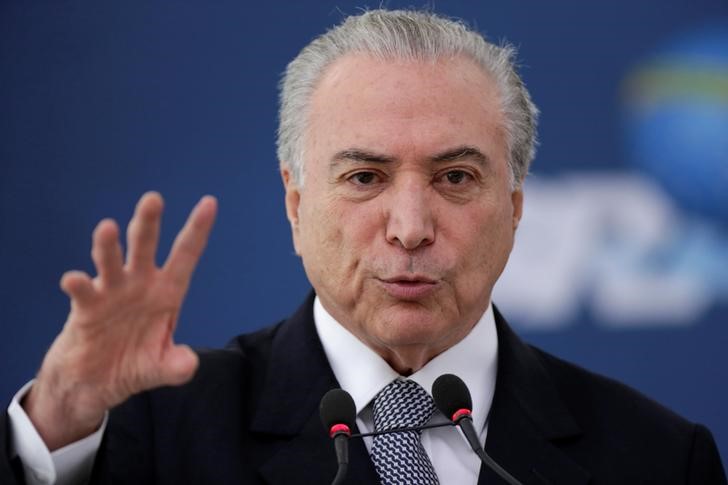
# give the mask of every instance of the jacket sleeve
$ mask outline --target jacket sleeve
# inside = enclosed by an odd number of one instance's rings
[[[10,458],[10,433],[9,416],[5,411],[0,421],[0,483],[11,485],[20,485],[25,483],[22,468],[22,464],[17,457]]]

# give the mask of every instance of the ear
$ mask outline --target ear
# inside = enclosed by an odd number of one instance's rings
[[[301,195],[300,189],[295,181],[291,172],[287,167],[287,164],[281,163],[281,174],[285,192],[285,199],[286,213],[291,227],[294,249],[297,255],[300,255],[299,246],[299,210]]]
[[[513,227],[514,233],[516,229],[517,229],[522,216],[523,208],[523,201],[524,197],[522,188],[519,188],[512,191],[511,197],[513,209]]]

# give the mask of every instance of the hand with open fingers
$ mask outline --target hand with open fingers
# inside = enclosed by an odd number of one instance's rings
[[[106,411],[136,393],[161,386],[183,384],[193,377],[198,365],[198,357],[188,346],[175,344],[173,338],[178,316],[194,270],[203,251],[215,219],[217,203],[214,197],[204,196],[191,212],[185,225],[177,236],[167,259],[162,267],[157,267],[155,257],[158,244],[163,201],[159,194],[152,192],[143,195],[128,226],[126,260],[119,240],[119,228],[113,220],[105,219],[98,224],[93,234],[92,257],[98,275],[93,278],[80,271],[65,272],[61,280],[61,288],[71,299],[71,308],[67,321],[46,355],[35,382],[22,404],[49,449],[54,450],[88,435],[98,428]]]

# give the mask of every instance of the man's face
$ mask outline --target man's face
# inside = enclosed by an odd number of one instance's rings
[[[505,135],[496,86],[490,78],[471,61],[461,58],[428,63],[400,61],[380,61],[364,55],[350,55],[336,61],[324,74],[313,96],[305,143],[304,186],[299,189],[285,170],[286,204],[297,253],[301,256],[307,274],[323,305],[333,317],[402,373],[412,372],[465,336],[487,308],[494,283],[502,272],[511,249],[522,206],[521,191],[511,191]]]

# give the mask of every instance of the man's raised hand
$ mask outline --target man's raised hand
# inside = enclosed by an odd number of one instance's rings
[[[92,257],[98,275],[93,278],[80,271],[69,271],[61,278],[61,287],[71,300],[71,310],[63,329],[47,353],[35,382],[22,404],[49,449],[53,450],[84,437],[98,428],[106,411],[137,392],[165,385],[179,385],[191,379],[198,366],[198,357],[188,346],[175,344],[173,338],[178,316],[193,272],[205,246],[216,215],[217,203],[213,197],[205,196],[198,202],[176,239],[165,264],[160,268],[155,264],[163,202],[159,194],[151,192],[142,197],[128,226],[126,261],[119,240],[119,229],[114,221],[105,219],[98,224],[93,234]]]

